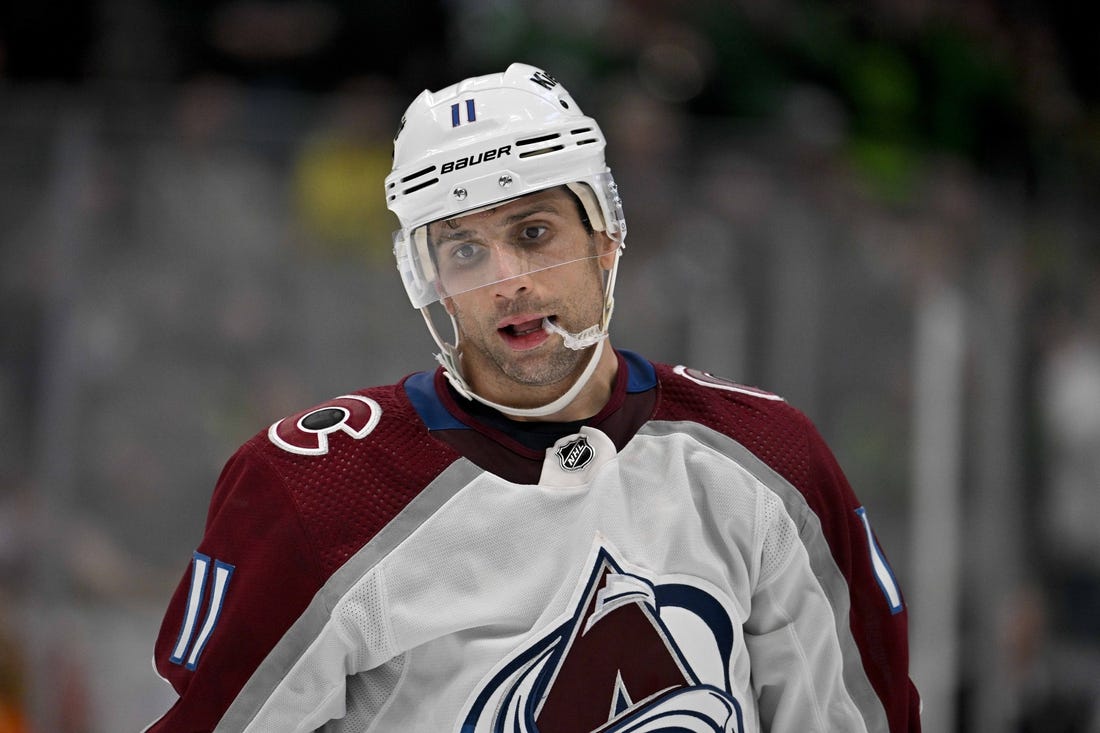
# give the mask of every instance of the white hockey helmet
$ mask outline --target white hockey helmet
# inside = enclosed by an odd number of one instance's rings
[[[385,182],[387,205],[397,216],[402,226],[394,235],[394,251],[401,277],[413,306],[419,309],[448,295],[459,294],[440,281],[428,249],[426,227],[430,223],[483,209],[530,193],[566,184],[584,205],[590,224],[621,244],[627,231],[617,190],[604,159],[605,138],[595,120],[584,115],[569,93],[548,72],[517,62],[501,73],[471,78],[436,92],[424,91],[408,107],[395,140],[393,169]],[[561,262],[530,262],[528,271],[553,266]],[[465,291],[490,282],[463,285]]]
[[[402,227],[394,233],[394,254],[409,300],[422,312],[432,336],[442,351],[437,356],[453,386],[462,394],[514,416],[541,416],[555,413],[575,398],[593,373],[602,350],[614,304],[613,290],[626,230],[620,197],[604,158],[605,139],[595,120],[585,115],[564,87],[551,74],[530,65],[514,63],[504,72],[471,78],[435,92],[425,90],[408,107],[395,138],[393,168],[385,183],[387,206],[398,218]],[[434,222],[484,210],[525,195],[559,186],[567,186],[580,201],[592,230],[606,233],[616,245],[615,260],[605,277],[603,315],[598,323],[574,335],[545,320],[543,327],[562,336],[565,347],[578,350],[596,346],[583,373],[563,395],[545,406],[521,409],[493,403],[474,393],[463,377],[459,363],[457,326],[451,314],[454,343],[448,343],[440,335],[428,308],[444,298],[491,284],[496,274],[450,279],[439,274],[429,245],[428,228]],[[521,275],[569,263],[549,257],[524,259]]]

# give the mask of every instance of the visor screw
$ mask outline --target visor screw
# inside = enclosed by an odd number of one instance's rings
[[[452,191],[452,195],[458,200],[463,200],[467,197],[468,193],[466,188],[461,187],[457,187]]]
[[[500,176],[498,183],[501,188],[506,188],[510,186],[513,182],[513,178],[509,175],[505,174]]]

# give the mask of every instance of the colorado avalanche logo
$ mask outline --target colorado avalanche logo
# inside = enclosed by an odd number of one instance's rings
[[[358,440],[371,433],[381,419],[382,409],[375,400],[359,395],[351,394],[330,400],[312,409],[278,421],[269,427],[268,436],[271,442],[286,451],[301,455],[325,455],[329,449],[329,436],[338,431]]]
[[[473,696],[459,733],[744,733],[742,710],[732,691],[731,669],[735,633],[729,614],[716,598],[701,588],[684,583],[656,584],[638,575],[624,572],[607,549],[599,548],[572,617],[506,661]],[[709,678],[704,682],[677,641],[690,641],[695,663],[705,660]],[[670,625],[663,616],[678,619]]]

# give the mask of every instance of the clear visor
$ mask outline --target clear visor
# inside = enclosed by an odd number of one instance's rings
[[[599,208],[582,201],[579,211],[575,197],[525,197],[515,201],[504,213],[491,209],[471,212],[418,227],[409,232],[400,230],[394,234],[394,249],[400,272],[414,307],[422,308],[434,302],[520,277],[531,276],[551,269],[606,256],[618,249],[620,242],[601,234],[604,228]],[[594,207],[597,221],[586,211]],[[578,213],[591,225],[586,228]]]

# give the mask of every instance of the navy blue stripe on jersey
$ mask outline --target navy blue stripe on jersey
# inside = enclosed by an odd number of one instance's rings
[[[455,429],[460,430],[469,429],[468,425],[462,422],[449,412],[439,398],[435,388],[435,372],[418,372],[408,377],[404,383],[404,389],[410,401],[427,428],[432,431]],[[652,364],[637,353],[625,349],[617,352],[623,359],[627,367],[627,393],[642,393],[654,388],[657,384],[656,372]]]
[[[644,392],[654,388],[657,384],[656,372],[653,366],[648,360],[636,353],[628,350],[616,350],[621,355],[627,365],[629,373],[626,392],[631,393]]]
[[[432,431],[454,429],[469,429],[466,425],[453,416],[445,407],[439,399],[434,386],[434,372],[419,372],[405,379],[404,388],[410,401],[427,428]]]

